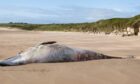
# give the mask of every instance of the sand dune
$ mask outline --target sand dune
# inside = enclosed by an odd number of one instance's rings
[[[48,41],[53,40],[57,41],[60,43],[65,44],[69,46],[75,47],[92,50],[103,53],[108,55],[117,56],[130,56],[132,55],[136,57],[136,59],[123,59],[101,60],[91,61],[67,63],[46,63],[32,64],[20,66],[8,67],[0,67],[0,84],[45,84],[43,83],[52,84],[140,84],[140,79],[139,81],[140,75],[140,59],[139,61],[140,55],[140,44],[139,46],[140,41],[140,37],[125,37],[111,35],[107,36],[103,35],[95,35],[87,33],[67,32],[54,32],[28,31],[17,30],[1,29],[0,27],[0,59],[2,59],[13,56],[18,52],[19,52],[44,41]]]

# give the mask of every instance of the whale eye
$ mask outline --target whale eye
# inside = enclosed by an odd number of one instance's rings
[[[44,45],[57,43],[56,41],[47,41],[49,42],[44,42],[39,45]]]

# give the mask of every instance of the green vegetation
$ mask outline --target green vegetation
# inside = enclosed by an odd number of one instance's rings
[[[50,31],[67,31],[88,32],[88,31],[93,32],[113,32],[111,31],[118,29],[116,30],[123,31],[123,29],[128,27],[129,26],[133,26],[136,24],[134,23],[139,23],[140,21],[140,15],[137,15],[137,16],[130,18],[114,18],[105,20],[101,20],[96,22],[90,23],[85,23],[69,24],[34,24],[20,23],[16,23],[10,22],[6,24],[0,24],[0,26],[8,27],[21,28],[19,29],[30,30],[35,30]]]

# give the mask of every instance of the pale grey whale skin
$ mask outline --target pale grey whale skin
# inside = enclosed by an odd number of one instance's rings
[[[11,66],[27,64],[32,63],[46,63],[63,62],[69,62],[84,61],[89,60],[106,59],[123,59],[122,57],[118,57],[108,56],[103,54],[88,50],[73,48],[60,44],[59,44],[54,41],[49,41],[51,42],[44,42],[40,44],[35,46],[28,49],[23,52],[20,53],[13,57],[0,61],[0,66]]]

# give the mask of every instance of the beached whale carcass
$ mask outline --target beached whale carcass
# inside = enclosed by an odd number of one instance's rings
[[[80,49],[74,48],[69,47],[64,45],[59,44],[54,41],[49,41],[51,42],[44,42],[36,46],[32,47],[28,49],[23,52],[20,53],[13,57],[0,61],[0,66],[10,66],[26,64],[31,63],[45,63],[62,62],[70,62],[91,60],[102,59],[108,59],[117,58],[121,59],[123,57],[116,57],[108,56],[103,54],[97,53],[93,51]]]

